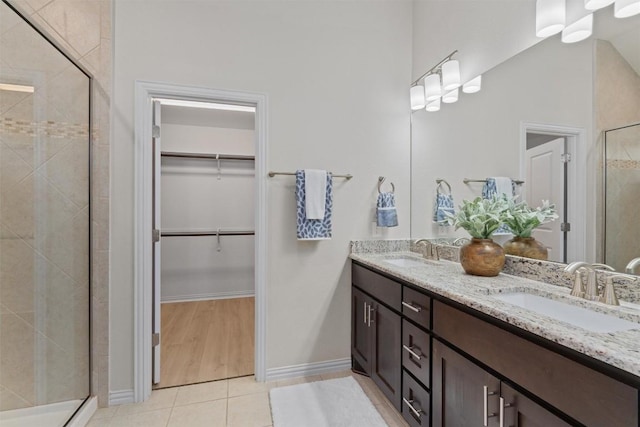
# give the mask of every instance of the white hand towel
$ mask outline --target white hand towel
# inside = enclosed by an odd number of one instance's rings
[[[327,179],[327,171],[323,170],[305,169],[305,201],[306,219],[323,219],[325,215],[326,185]]]
[[[504,194],[510,198],[513,197],[513,191],[512,182],[511,178],[507,177],[494,177],[495,182],[496,186],[496,192],[498,196]]]

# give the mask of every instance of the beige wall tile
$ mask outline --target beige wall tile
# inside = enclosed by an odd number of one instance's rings
[[[55,0],[53,0],[40,10],[37,13],[50,24],[61,37],[74,47],[81,57],[99,45],[101,25],[100,24],[100,3],[95,1]]]
[[[73,139],[60,151],[38,169],[39,174],[47,177],[50,183],[56,187],[64,196],[68,198],[80,208],[87,207],[89,200],[89,190],[88,186],[89,170],[89,145],[86,137]]]
[[[27,322],[12,313],[3,313],[0,317],[0,384],[13,393],[18,395],[28,402],[35,403],[34,375],[35,331]]]
[[[24,408],[27,407],[32,406],[32,404],[15,393],[4,387],[0,385],[0,411]]]
[[[174,407],[168,423],[168,427],[180,427],[184,426],[195,427],[227,427],[227,403],[224,398],[223,400],[219,400]]]

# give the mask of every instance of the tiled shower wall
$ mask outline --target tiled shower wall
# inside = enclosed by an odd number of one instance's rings
[[[91,312],[92,318],[91,371],[92,393],[98,397],[99,406],[107,406],[109,389],[108,380],[109,347],[108,326],[109,275],[109,217],[110,111],[112,56],[112,0],[8,0],[12,4],[77,62],[94,76],[92,92],[92,172],[91,176],[92,242]],[[75,255],[70,254],[66,261],[61,259],[60,263],[86,259],[88,248],[75,249],[80,251]],[[73,159],[67,159],[67,167],[72,167]],[[33,258],[31,254],[23,254],[27,258]],[[80,211],[80,216],[88,213]]]

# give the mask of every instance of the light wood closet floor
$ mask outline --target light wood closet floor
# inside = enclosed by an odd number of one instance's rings
[[[254,374],[254,297],[189,302],[161,303],[161,382],[153,387],[162,388]]]

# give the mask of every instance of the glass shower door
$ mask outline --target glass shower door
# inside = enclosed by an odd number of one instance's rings
[[[90,394],[89,324],[90,240],[89,180],[90,172],[90,78],[19,15],[3,0],[0,4],[0,426],[21,425],[62,426]]]
[[[612,266],[618,271],[624,272],[627,264],[633,258],[640,257],[640,224],[637,219],[640,196],[640,123],[605,132],[605,257],[604,262]]]

